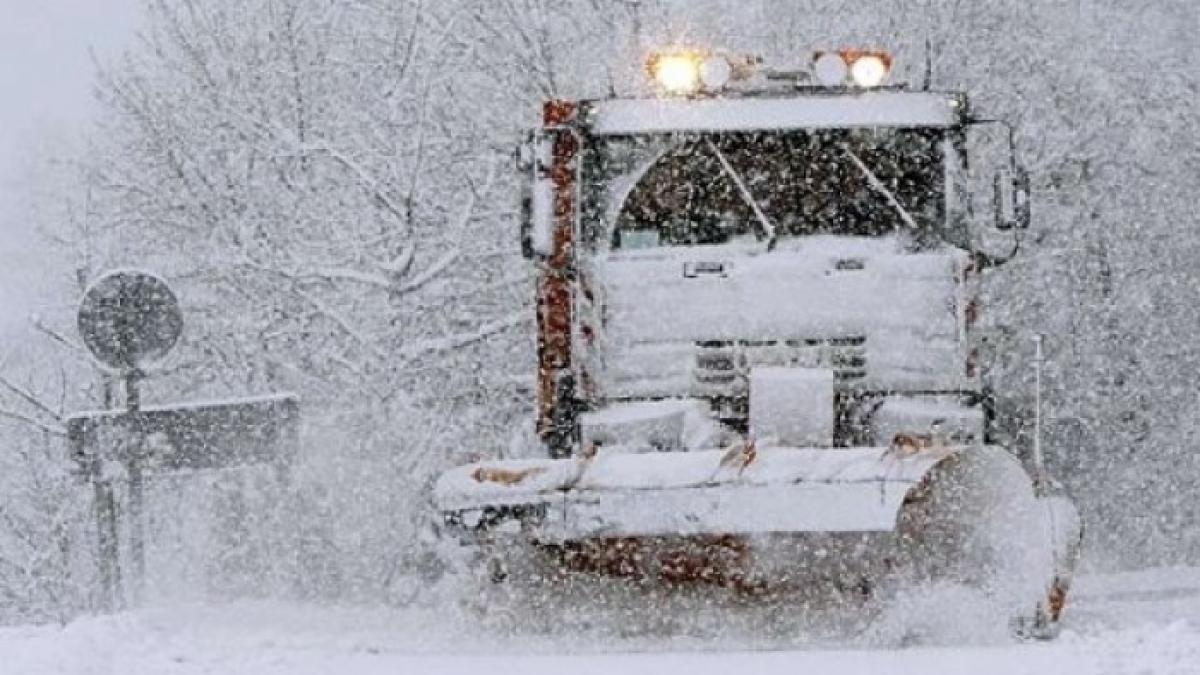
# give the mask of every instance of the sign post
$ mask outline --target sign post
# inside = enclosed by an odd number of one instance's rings
[[[188,469],[199,470],[286,460],[294,453],[299,437],[299,400],[292,395],[273,395],[234,401],[154,407],[143,407],[138,385],[146,374],[142,367],[165,356],[181,336],[183,321],[176,297],[158,276],[140,271],[115,271],[100,278],[86,292],[78,313],[78,327],[84,342],[99,362],[117,372],[125,384],[125,410],[77,414],[68,420],[68,438],[71,456],[93,485],[100,576],[106,608],[116,607],[123,594],[117,501],[112,466],[120,466],[126,479],[132,599],[139,603],[145,579],[145,480],[150,474]]]
[[[175,295],[160,277],[140,271],[115,271],[102,276],[86,290],[78,311],[77,324],[84,343],[98,360],[121,374],[125,384],[126,408],[131,413],[141,408],[137,381],[144,375],[140,367],[164,357],[179,339],[183,326],[182,315]],[[110,477],[103,475],[103,465],[94,463],[91,473],[97,481],[95,507],[101,552],[101,574],[107,601],[116,594],[120,580],[115,498]],[[130,436],[117,441],[131,446],[125,452],[125,471],[127,476],[131,558],[133,567],[133,595],[136,603],[140,598],[144,576],[144,485],[140,455],[140,439]]]

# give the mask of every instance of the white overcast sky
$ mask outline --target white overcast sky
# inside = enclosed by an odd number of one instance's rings
[[[93,64],[88,50],[93,49],[102,58],[113,56],[132,42],[141,11],[141,0],[0,0],[0,337],[16,328],[45,300],[39,296],[45,270],[53,263],[40,254],[37,239],[21,216],[23,171],[39,140],[49,134],[71,134],[83,128],[96,110],[92,95]]]

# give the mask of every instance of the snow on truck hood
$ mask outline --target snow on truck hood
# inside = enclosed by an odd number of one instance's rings
[[[705,340],[804,337],[837,337],[891,327],[924,332],[930,339],[957,333],[953,302],[956,280],[956,258],[950,253],[903,254],[865,240],[842,240],[833,245],[804,239],[795,250],[757,251],[748,254],[742,246],[701,246],[648,249],[614,254],[599,262],[596,269],[609,307],[609,332],[616,341],[641,342],[682,339]]]
[[[738,245],[671,247],[615,252],[596,261],[592,270],[604,307],[603,325],[595,342],[604,364],[594,372],[604,395],[615,398],[689,395],[697,345],[714,341],[769,341],[856,340],[866,352],[864,387],[890,389],[958,390],[972,387],[962,370],[958,270],[965,260],[962,252],[952,249],[923,253],[899,253],[895,240],[836,237],[815,237],[783,242],[773,253]]]

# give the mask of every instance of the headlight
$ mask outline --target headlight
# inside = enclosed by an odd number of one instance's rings
[[[698,72],[701,82],[706,90],[715,91],[722,89],[729,83],[733,73],[733,69],[728,59],[723,56],[716,55],[707,57],[700,63]]]
[[[850,67],[850,72],[855,84],[861,87],[871,88],[879,86],[887,76],[889,69],[887,64],[881,55],[867,54],[856,59]]]
[[[815,57],[813,65],[813,71],[818,81],[825,86],[841,86],[845,84],[848,69],[846,61],[840,53],[834,52],[819,52]]]
[[[648,66],[654,80],[666,93],[683,95],[695,93],[699,90],[701,82],[701,74],[700,59],[695,55],[683,53],[674,54],[656,54],[651,57]]]

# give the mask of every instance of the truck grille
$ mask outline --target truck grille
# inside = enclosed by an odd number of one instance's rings
[[[832,369],[836,385],[848,386],[866,377],[866,336],[847,336],[826,339],[745,340],[729,341],[701,341],[696,343],[696,358],[693,382],[695,395],[710,398],[741,398],[747,395],[750,369],[755,367],[782,366]]]

